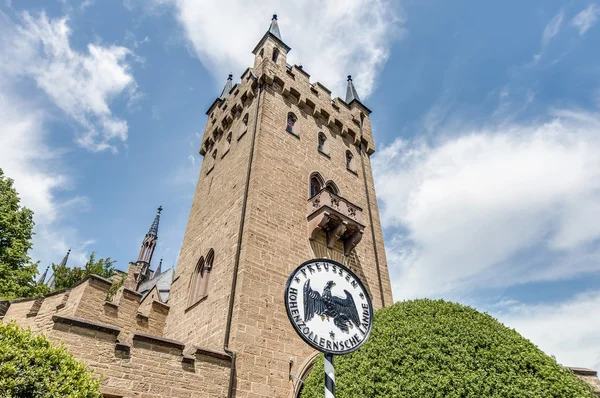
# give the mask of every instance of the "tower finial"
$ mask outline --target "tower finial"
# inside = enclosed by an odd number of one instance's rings
[[[272,20],[277,20],[277,15],[275,12],[272,17]]]
[[[350,76],[349,74],[347,77],[347,89],[345,101],[348,104],[353,101],[355,100],[359,102],[360,102],[360,99],[356,90],[353,83],[351,74]]]

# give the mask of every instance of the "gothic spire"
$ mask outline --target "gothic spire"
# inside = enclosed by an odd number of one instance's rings
[[[345,101],[348,105],[349,103],[355,100],[359,102],[361,102],[357,92],[353,84],[351,75],[348,75],[347,80],[347,89]]]
[[[44,272],[43,272],[39,278],[37,283],[40,284],[45,282],[49,268],[49,265]]]
[[[277,14],[273,14],[273,15],[270,26],[268,30],[268,32],[272,34],[278,39],[282,41],[282,40],[277,20]]]
[[[157,237],[159,224],[160,216],[161,211],[163,210],[162,206],[159,206],[157,213],[153,222],[147,234],[145,235],[148,236]]]
[[[161,257],[159,264],[156,270],[153,275],[153,278],[159,276],[161,273],[162,264],[163,258]]]
[[[231,90],[232,88],[232,74],[229,74],[226,83],[220,96],[219,95],[219,99],[224,100],[228,98]]]
[[[66,254],[63,258],[59,265],[60,266],[66,266],[67,264],[68,258],[71,251],[71,248],[69,248],[68,252]]]

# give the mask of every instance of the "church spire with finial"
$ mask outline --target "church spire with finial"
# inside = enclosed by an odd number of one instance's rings
[[[138,258],[137,263],[144,263],[146,267],[150,264],[154,250],[157,244],[160,215],[163,209],[160,205],[157,210],[157,213],[151,226],[147,234],[145,235]]]
[[[163,209],[161,205],[157,210],[157,214],[146,236],[150,236],[157,237],[159,224],[160,219],[160,215]]]
[[[156,277],[160,275],[162,271],[162,266],[163,258],[161,257],[159,264],[155,272],[154,271],[153,277]]]
[[[355,88],[352,80],[352,76],[348,74],[347,81],[347,90],[346,94],[345,101],[348,104],[355,100],[359,102],[361,102],[361,101]]]
[[[233,75],[230,73],[228,76],[226,83],[220,96],[219,95],[219,99],[224,100],[228,98],[233,86],[232,79]]]
[[[37,282],[39,284],[41,284],[45,282],[49,268],[49,265],[45,270],[40,276]]]

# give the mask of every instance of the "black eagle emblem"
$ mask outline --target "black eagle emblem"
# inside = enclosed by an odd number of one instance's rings
[[[330,289],[336,284],[332,281],[328,281],[324,289],[322,294],[311,289],[310,280],[307,280],[304,285],[304,321],[306,322],[312,319],[316,313],[323,320],[332,318],[335,325],[342,331],[348,333],[350,328],[354,326],[360,327],[360,319],[352,296],[347,290],[343,290],[347,297],[344,298],[333,296]]]

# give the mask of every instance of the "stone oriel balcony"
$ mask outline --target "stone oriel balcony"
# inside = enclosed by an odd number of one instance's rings
[[[364,230],[364,225],[362,222],[362,209],[343,198],[335,194],[324,188],[308,200],[307,207],[309,236],[311,240],[315,239],[320,229],[326,233],[328,247],[333,248],[337,240],[343,241],[345,255],[349,255],[354,247],[361,241]]]

